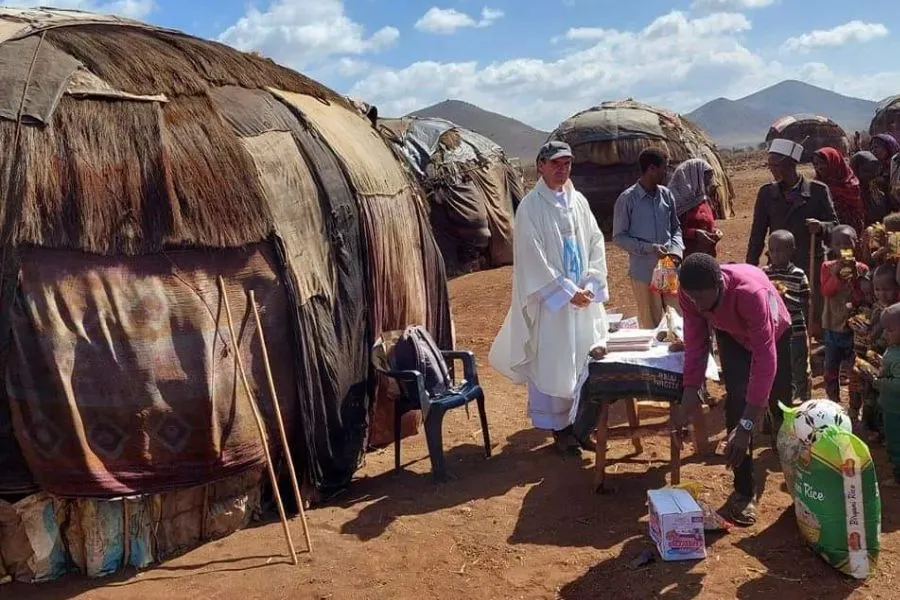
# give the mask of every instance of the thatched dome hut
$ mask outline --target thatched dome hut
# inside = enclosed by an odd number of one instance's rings
[[[841,126],[827,117],[809,114],[800,114],[780,118],[771,125],[765,140],[767,144],[774,138],[784,138],[803,145],[804,152],[800,162],[805,163],[811,162],[813,154],[818,150],[824,147],[832,147],[838,149],[845,155],[849,154],[850,142],[847,134]]]
[[[444,119],[407,117],[395,119],[379,119],[379,129],[424,188],[428,201],[433,232],[442,252],[449,275],[458,275],[481,269],[512,264],[513,211],[523,196],[522,184],[515,170],[507,160],[502,148],[487,138]]]
[[[701,129],[684,117],[669,111],[630,100],[607,102],[579,113],[566,120],[550,134],[550,139],[560,139],[570,144],[574,154],[572,182],[587,198],[598,221],[605,229],[611,222],[614,204],[619,194],[635,182],[640,175],[638,156],[647,147],[657,147],[668,153],[671,170],[688,158],[702,158],[713,166],[720,189],[719,204],[715,210],[717,218],[723,219],[733,216],[732,203],[734,192],[715,145]]]
[[[304,479],[322,494],[348,484],[369,440],[390,438],[393,408],[370,373],[369,356],[374,336],[415,323],[426,324],[442,348],[452,345],[445,272],[419,189],[375,128],[339,95],[304,76],[269,61],[226,46],[128,20],[73,11],[0,9],[0,141],[3,151],[0,286],[0,334],[3,381],[0,412],[0,576],[51,578],[71,559],[86,573],[97,564],[142,566],[243,525],[258,504],[263,451],[237,371],[241,360],[272,432],[276,429],[249,292],[255,293],[274,370],[275,389]],[[121,541],[87,539],[120,523],[123,515],[145,538],[123,542],[144,554],[104,559],[73,555],[61,563],[28,554],[22,563],[2,562],[23,555],[21,527],[38,522],[64,557],[70,548],[122,549]],[[216,280],[222,276],[239,333],[232,340]],[[65,523],[45,519],[48,514],[69,514]]]
[[[900,94],[889,98],[880,103],[876,109],[876,113],[869,127],[869,134],[872,136],[885,133],[893,135],[896,139],[900,139]]]

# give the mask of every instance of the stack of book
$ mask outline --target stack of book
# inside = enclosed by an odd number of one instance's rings
[[[608,352],[641,351],[645,351],[650,349],[656,341],[656,330],[634,329],[621,329],[610,334],[607,343]]]

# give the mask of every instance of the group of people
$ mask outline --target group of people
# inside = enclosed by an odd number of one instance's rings
[[[745,264],[718,264],[715,250],[723,235],[715,226],[714,209],[719,193],[712,166],[700,158],[682,162],[669,177],[667,156],[659,149],[647,149],[639,155],[640,179],[617,198],[614,211],[613,242],[629,254],[629,273],[641,328],[656,328],[668,305],[684,316],[684,350],[683,397],[672,418],[672,432],[679,438],[702,399],[707,361],[715,345],[726,390],[726,460],[734,472],[734,491],[728,503],[731,521],[746,526],[756,522],[756,493],[752,454],[752,433],[761,420],[774,431],[782,422],[778,402],[788,405],[810,398],[810,338],[822,343],[827,396],[838,402],[844,380],[850,388],[850,412],[858,430],[867,429],[871,441],[882,435],[900,481],[900,269],[900,145],[889,134],[873,137],[871,152],[859,152],[849,160],[834,148],[823,148],[814,154],[815,179],[806,178],[797,170],[804,147],[786,139],[772,140],[766,163],[774,179],[760,188],[756,199]],[[552,431],[557,450],[577,455],[588,442],[575,439],[570,421],[574,390],[587,355],[599,360],[605,356],[608,326],[604,305],[609,299],[604,238],[586,200],[569,181],[573,154],[568,144],[556,140],[541,146],[536,163],[540,180],[519,205],[516,216],[512,302],[505,321],[491,349],[490,364],[513,381],[527,385],[529,414],[535,427]],[[660,259],[667,257],[679,263],[678,295],[668,296],[654,289],[651,279]],[[768,260],[763,269],[758,266],[765,250]]]

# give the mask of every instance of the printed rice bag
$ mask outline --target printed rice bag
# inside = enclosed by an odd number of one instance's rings
[[[794,480],[795,513],[801,533],[810,547],[829,564],[844,573],[857,579],[865,579],[871,574],[880,549],[881,507],[877,479],[869,449],[864,442],[850,432],[835,426],[828,426],[811,446],[802,445],[796,460],[796,476]]]

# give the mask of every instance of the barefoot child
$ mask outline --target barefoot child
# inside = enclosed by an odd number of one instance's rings
[[[809,281],[804,271],[792,263],[792,258],[795,252],[795,239],[792,233],[786,230],[777,230],[770,235],[767,242],[768,248],[768,265],[762,268],[781,296],[790,314],[792,331],[791,344],[792,376],[793,399],[795,404],[810,400],[811,379],[809,357],[809,344],[806,323],[806,319],[810,290]]]
[[[884,355],[881,374],[874,382],[875,387],[878,391],[878,399],[882,414],[885,441],[888,455],[893,466],[894,481],[900,484],[900,304],[894,304],[882,311],[881,322],[888,347]]]
[[[857,248],[857,234],[851,226],[839,225],[832,230],[830,247],[837,259],[824,262],[821,271],[821,292],[824,298],[823,322],[825,354],[825,386],[827,397],[836,402],[840,403],[840,375],[842,366],[849,375],[854,367],[853,333],[849,328],[847,322],[851,313],[849,307],[862,305],[864,296],[860,281],[868,275],[869,269],[867,265],[855,259],[854,254]]]

